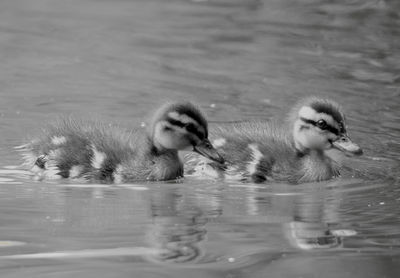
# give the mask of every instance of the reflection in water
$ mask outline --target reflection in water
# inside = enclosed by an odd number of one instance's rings
[[[204,240],[207,232],[206,227],[208,219],[205,211],[199,206],[191,202],[190,198],[181,190],[176,188],[169,188],[165,189],[160,189],[152,191],[150,197],[151,216],[153,220],[153,224],[149,228],[147,232],[149,245],[161,249],[161,253],[152,257],[153,260],[164,262],[172,262],[176,263],[191,262],[200,258],[203,253],[200,243]],[[196,194],[193,199],[202,200]],[[211,205],[209,209],[213,210],[212,202],[210,202]]]
[[[343,237],[351,236],[357,233],[351,229],[342,229],[341,224],[343,221],[340,214],[343,190],[341,182],[331,181],[331,182],[320,184],[307,184],[303,188],[278,185],[272,187],[268,186],[249,186],[246,190],[246,197],[243,204],[248,214],[253,215],[266,216],[266,220],[272,222],[276,221],[282,224],[281,227],[284,236],[290,246],[302,250],[334,248],[343,247],[342,242]]]
[[[329,183],[319,184],[311,184],[295,187],[283,185],[275,185],[233,184],[226,188],[219,185],[209,185],[207,189],[180,187],[150,189],[149,202],[152,224],[148,226],[146,239],[151,248],[158,248],[161,252],[148,257],[151,261],[174,263],[201,262],[206,257],[214,256],[208,253],[215,251],[207,250],[202,246],[208,246],[206,235],[212,230],[216,229],[214,221],[209,221],[216,218],[226,225],[251,225],[260,225],[265,226],[264,233],[257,234],[257,238],[262,239],[262,243],[252,251],[249,245],[246,255],[259,252],[262,245],[266,249],[276,248],[309,250],[314,249],[343,248],[343,237],[354,236],[357,232],[344,224],[340,212],[343,199],[343,187],[346,183],[334,181]],[[236,248],[232,247],[233,256]],[[278,227],[282,232],[275,231]],[[234,230],[243,228],[231,228]]]
[[[375,190],[381,187],[357,183],[353,180],[340,180],[322,183],[293,186],[281,184],[264,185],[246,184],[198,184],[189,179],[182,184],[158,184],[111,186],[90,188],[56,184],[18,187],[17,197],[24,201],[20,203],[21,210],[14,212],[13,218],[18,220],[15,227],[12,221],[8,226],[10,232],[2,231],[0,240],[26,242],[20,249],[0,249],[0,263],[7,265],[19,260],[52,260],[67,261],[79,259],[87,261],[99,259],[103,262],[130,261],[126,268],[137,267],[138,262],[147,263],[152,262],[151,267],[166,263],[171,267],[202,270],[214,269],[234,273],[243,268],[259,270],[261,260],[264,268],[274,262],[284,263],[307,257],[301,250],[322,250],[335,247],[336,252],[353,252],[350,235],[363,232],[361,227],[355,227],[353,217],[362,218],[362,211],[354,214],[353,199],[361,192],[366,196],[376,197]],[[391,231],[394,235],[389,239],[369,237],[369,243],[364,241],[361,248],[372,246],[377,250],[378,246],[384,252],[390,248],[398,248],[396,241],[397,231]],[[1,218],[6,220],[8,200],[2,200]],[[25,230],[21,235],[21,227],[30,227],[28,237]],[[6,190],[16,190],[12,187],[4,187],[2,193]],[[392,194],[400,199],[398,190]]]
[[[318,194],[306,194],[299,196],[294,200],[295,208],[293,215],[293,220],[287,227],[287,234],[290,242],[295,246],[299,248],[308,250],[309,249],[330,248],[339,247],[341,243],[341,239],[333,234],[330,228],[341,220],[338,217],[338,211],[340,204],[340,196],[333,196],[331,191],[329,196],[325,196],[328,192]]]
[[[339,247],[342,242],[341,238],[332,233],[329,229],[323,229],[319,223],[308,223],[299,221],[295,221],[286,226],[288,238],[290,242],[293,246],[301,249],[306,250],[325,248],[330,248]]]

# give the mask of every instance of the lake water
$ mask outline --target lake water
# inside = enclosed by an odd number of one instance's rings
[[[227,277],[399,277],[400,273],[400,85],[400,2],[396,0],[364,0],[342,1],[319,0],[36,0],[2,0],[0,7],[0,277]],[[341,178],[327,182],[294,186],[282,184],[247,184],[187,178],[180,182],[115,185],[32,181],[27,172],[16,167],[22,160],[13,148],[41,129],[45,123],[60,115],[94,118],[128,127],[140,126],[149,112],[166,100],[187,99],[200,105],[212,123],[258,118],[284,117],[295,101],[309,95],[331,98],[343,105],[348,119],[350,136],[364,149],[364,157],[344,161],[354,169]]]

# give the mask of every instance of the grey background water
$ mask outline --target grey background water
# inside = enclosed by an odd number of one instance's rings
[[[2,0],[0,7],[0,277],[175,277],[398,277],[400,270],[400,187],[399,183],[400,89],[400,3],[395,0],[334,1],[326,0],[131,0]],[[20,164],[20,156],[12,149],[31,134],[35,134],[45,123],[60,115],[88,117],[129,127],[138,127],[152,109],[164,101],[184,98],[199,104],[213,123],[255,118],[283,117],[296,100],[310,95],[332,98],[343,105],[347,113],[350,134],[364,149],[365,157],[347,161],[355,170],[343,178],[328,182],[295,186],[228,183],[187,178],[181,183],[150,183],[121,186],[34,182],[22,171],[12,166]]]

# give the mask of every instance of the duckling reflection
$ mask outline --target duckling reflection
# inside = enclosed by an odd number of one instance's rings
[[[220,209],[210,206],[210,211],[206,213],[201,207],[201,204],[196,204],[198,195],[190,201],[182,190],[171,188],[165,189],[159,189],[151,192],[150,201],[151,211],[153,222],[147,234],[147,240],[149,244],[162,251],[160,253],[148,258],[153,261],[172,263],[186,263],[195,261],[201,258],[204,252],[199,244],[204,240],[207,233],[206,226],[209,216],[213,214]]]
[[[336,227],[340,221],[338,213],[338,210],[340,206],[340,198],[324,195],[329,192],[322,192],[319,194],[304,194],[296,197],[294,204],[293,220],[284,225],[285,233],[289,242],[292,246],[303,250],[336,248],[342,246],[342,238],[337,235]]]
[[[335,190],[324,188],[335,183],[332,182],[328,184],[309,184],[294,191],[292,187],[288,186],[280,185],[264,188],[258,187],[245,187],[245,192],[241,191],[244,196],[242,204],[236,202],[235,207],[239,208],[241,212],[245,211],[248,219],[253,216],[256,222],[259,216],[265,220],[266,230],[264,230],[266,237],[270,239],[274,236],[274,240],[266,243],[267,248],[273,248],[274,245],[281,250],[283,246],[289,246],[292,248],[304,250],[338,248],[342,246],[343,242],[343,237],[354,235],[355,231],[345,228],[341,223],[340,207],[343,199],[340,192]],[[236,190],[235,195],[240,194]],[[317,191],[313,190],[318,187]]]

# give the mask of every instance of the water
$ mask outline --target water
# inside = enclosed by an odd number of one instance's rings
[[[400,130],[399,126],[400,40],[400,5],[398,1],[250,0],[140,0],[132,1],[82,0],[52,1],[5,0],[0,2],[0,169],[0,277],[192,277],[398,277],[400,270],[400,193],[399,176]],[[340,179],[322,183],[293,186],[281,184],[258,185],[200,180],[190,177],[178,183],[143,183],[119,186],[96,184],[83,185],[64,182],[33,182],[26,171],[13,167],[21,162],[13,147],[40,129],[44,123],[61,114],[96,118],[106,122],[116,122],[125,127],[139,126],[147,112],[166,100],[184,98],[200,104],[212,122],[236,121],[242,119],[283,117],[295,100],[310,95],[329,97],[342,104],[347,113],[350,136],[365,150],[365,156],[347,161],[353,170]]]

